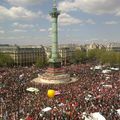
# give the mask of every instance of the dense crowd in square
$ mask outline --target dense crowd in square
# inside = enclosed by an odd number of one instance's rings
[[[38,77],[38,74],[42,74],[45,70],[46,69],[41,69],[34,66],[30,67],[28,67],[0,68],[0,78],[1,86],[0,91],[1,95],[0,102],[0,109],[1,107],[0,114],[1,120],[37,120],[84,120],[84,119],[81,113],[86,112],[88,116],[91,113],[96,112],[100,112],[106,119],[107,120],[119,120],[120,118],[119,114],[117,113],[117,109],[120,109],[120,71],[113,71],[107,74],[103,74],[100,69],[96,71],[89,69],[93,66],[89,64],[82,64],[78,65],[72,65],[68,67],[66,67],[66,72],[73,76],[77,77],[78,79],[79,80],[73,83],[56,85],[45,84],[41,84],[37,85],[30,82],[32,79]],[[60,92],[60,95],[58,95],[53,98],[48,98],[47,93],[48,89],[53,89]],[[39,89],[39,93],[32,93],[25,90],[29,87],[34,87]],[[47,112],[42,112],[42,109],[48,107],[48,106],[52,108],[53,109]],[[105,85],[109,85],[110,86],[105,86]]]

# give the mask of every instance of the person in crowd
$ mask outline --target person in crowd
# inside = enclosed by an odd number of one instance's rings
[[[82,113],[85,112],[89,114],[95,112],[100,112],[106,119],[107,120],[119,120],[120,118],[119,114],[117,113],[117,109],[120,109],[120,71],[115,71],[108,73],[110,74],[104,74],[100,72],[102,71],[94,71],[90,69],[91,65],[89,64],[85,64],[87,65],[80,64],[82,65],[74,65],[67,67],[66,68],[66,72],[70,74],[71,76],[75,76],[80,79],[75,82],[67,84],[54,85],[48,84],[43,84],[35,85],[32,83],[30,81],[38,76],[38,74],[42,74],[43,72],[42,70],[34,66],[30,67],[6,68],[0,68],[0,94],[1,92],[0,106],[1,110],[0,111],[0,120],[21,120],[19,119],[28,120],[83,120]],[[51,99],[46,95],[48,89],[52,89],[51,88],[57,91],[60,91],[60,94]],[[36,87],[40,90],[37,94],[26,91],[27,87]],[[42,112],[42,109],[48,107],[48,106],[52,108],[53,109],[47,112]]]

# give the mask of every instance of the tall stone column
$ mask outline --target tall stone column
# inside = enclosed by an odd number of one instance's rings
[[[50,14],[52,18],[52,42],[51,57],[49,60],[49,66],[45,73],[44,73],[37,78],[32,81],[35,82],[38,84],[38,83],[53,84],[59,84],[72,82],[71,81],[73,78],[70,77],[70,74],[67,74],[65,68],[61,66],[61,59],[59,58],[58,49],[58,26],[57,21],[58,17],[60,14],[60,13],[57,9],[56,4],[56,0],[54,0],[53,3],[53,8],[51,13]]]
[[[51,58],[49,59],[50,67],[57,68],[61,66],[61,62],[58,56],[59,56],[58,53],[58,17],[60,14],[60,13],[57,9],[56,4],[56,0],[53,0],[53,8],[51,13],[50,14],[51,18],[52,16],[52,43],[51,54]]]

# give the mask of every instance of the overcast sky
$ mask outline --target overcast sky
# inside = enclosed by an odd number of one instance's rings
[[[98,43],[115,42],[120,42],[120,0],[57,0],[57,4],[58,8],[61,12],[61,14],[59,17],[59,43],[77,43],[81,44],[94,42]],[[51,20],[49,14],[49,13],[52,9],[52,0],[0,0],[0,44],[15,44],[22,45],[26,44],[30,45],[37,45],[44,44],[42,45],[50,44],[51,42]]]

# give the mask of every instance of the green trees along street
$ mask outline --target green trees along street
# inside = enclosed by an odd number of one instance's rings
[[[72,58],[71,59],[72,63],[76,64],[81,63],[82,63],[87,60],[87,61],[91,62],[98,61],[98,63],[105,64],[110,64],[111,66],[116,65],[120,65],[120,52],[108,51],[107,51],[104,49],[99,50],[101,49],[91,49],[93,50],[89,50],[85,52],[86,51],[76,50]]]
[[[14,62],[14,61],[10,55],[6,54],[0,53],[0,67],[8,66],[12,66]]]

